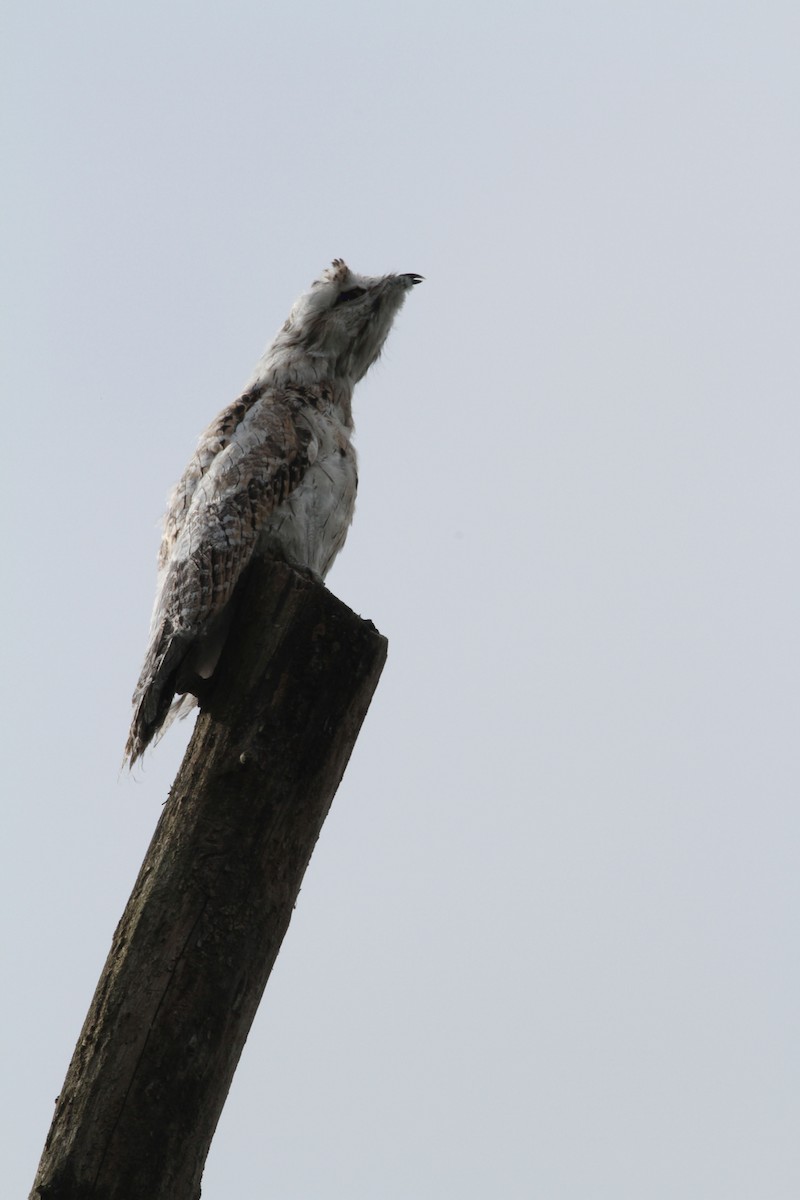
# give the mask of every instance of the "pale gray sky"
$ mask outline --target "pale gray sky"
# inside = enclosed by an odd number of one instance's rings
[[[6,822],[2,848],[2,1105],[4,1194],[26,1196],[90,996],[189,732],[174,728],[134,778],[117,774],[152,601],[159,514],[203,426],[236,393],[297,294],[337,255],[359,272],[418,271],[427,277],[398,318],[384,357],[355,395],[361,475],[357,520],[329,586],[390,638],[390,661],[309,870],[292,926],[243,1056],[208,1162],[203,1199],[358,1200],[795,1200],[800,1193],[797,916],[800,752],[799,522],[800,12],[795,3],[375,3],[64,4],[7,2],[0,17],[0,106],[8,181],[2,238],[8,600],[4,707]]]

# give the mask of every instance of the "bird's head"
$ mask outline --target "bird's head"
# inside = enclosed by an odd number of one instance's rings
[[[379,277],[356,275],[341,259],[337,259],[296,303],[272,347],[290,356],[307,357],[315,366],[315,374],[328,373],[345,382],[355,384],[379,356],[394,319],[410,289],[423,279],[417,274],[391,274]]]

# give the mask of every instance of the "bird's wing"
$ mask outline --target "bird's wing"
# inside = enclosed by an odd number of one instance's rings
[[[167,516],[160,556],[159,587],[152,619],[150,643],[134,697],[134,715],[125,755],[133,763],[163,724],[176,690],[184,664],[216,631],[268,517],[292,491],[316,457],[317,445],[313,432],[300,413],[297,398],[267,391],[249,406],[240,400],[223,411],[202,437],[198,450],[173,494]]]
[[[274,400],[264,388],[253,387],[221,411],[201,435],[196,451],[179,481],[170,494],[167,511],[164,518],[162,539],[158,557],[158,565],[160,573],[166,567],[191,508],[194,495],[198,486],[248,418],[253,408],[263,402],[268,409],[274,406]]]

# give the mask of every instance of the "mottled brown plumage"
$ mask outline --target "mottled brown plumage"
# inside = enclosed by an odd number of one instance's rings
[[[170,499],[159,556],[159,579],[148,650],[133,700],[134,714],[124,756],[131,766],[172,717],[188,709],[217,664],[232,615],[231,598],[253,553],[277,556],[324,579],[345,539],[354,509],[357,480],[351,409],[352,388],[378,356],[407,291],[421,278],[414,274],[372,278],[355,275],[338,259],[295,305],[288,319],[263,356],[246,390],[211,423]]]

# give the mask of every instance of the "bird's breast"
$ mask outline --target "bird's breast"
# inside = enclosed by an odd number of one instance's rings
[[[270,516],[260,537],[258,549],[259,553],[278,554],[291,564],[309,569],[324,578],[344,543],[354,513],[357,482],[357,468],[355,451],[344,431],[317,430],[318,451],[316,457],[285,501]]]

